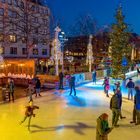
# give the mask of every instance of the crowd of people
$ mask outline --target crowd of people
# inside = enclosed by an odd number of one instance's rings
[[[114,128],[119,127],[119,119],[125,119],[126,117],[122,115],[122,93],[121,84],[118,80],[118,82],[114,84],[113,93],[114,91],[114,93],[110,100],[110,108],[112,112],[112,125],[113,126],[109,127],[108,118],[109,117],[108,114],[104,113],[100,115],[97,119],[96,136],[96,140],[106,140],[108,139],[108,135]],[[41,87],[41,83],[39,78],[37,77],[33,80],[29,81],[27,91],[29,99],[29,105],[27,106],[26,107],[24,119],[20,122],[20,124],[24,123],[24,122],[28,117],[28,129],[30,132],[30,128],[31,118],[34,117],[35,117],[34,111],[35,109],[39,109],[39,107],[35,105],[33,105],[33,95],[35,92],[35,97],[41,96],[40,91]],[[134,101],[133,113],[132,117],[132,121],[130,121],[131,125],[133,123],[136,125],[140,125],[140,89],[137,85],[136,87],[135,84],[132,79],[131,77],[128,82],[126,84],[126,88],[128,88],[128,100],[130,100]],[[74,91],[74,96],[76,96],[75,81],[75,77],[72,73],[71,75],[67,75],[66,77],[69,82],[69,85],[70,91],[69,95],[72,95],[72,91]],[[11,97],[12,95],[12,100],[14,103],[14,82],[11,78],[8,82],[7,87],[9,90],[8,94],[9,96],[9,102],[11,101]],[[105,77],[102,85],[104,86],[104,92],[107,98],[108,97],[109,97],[110,84],[109,79],[108,77]],[[60,72],[59,75],[59,89],[62,90],[64,89],[64,76],[63,72]],[[94,71],[92,75],[93,83],[96,84],[96,71]],[[134,92],[135,90],[135,94],[134,96]]]

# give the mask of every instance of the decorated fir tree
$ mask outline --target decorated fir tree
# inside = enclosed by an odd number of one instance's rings
[[[112,32],[110,34],[110,40],[109,51],[109,55],[112,61],[112,77],[115,78],[122,78],[122,74],[124,76],[125,71],[126,72],[130,65],[131,61],[131,45],[129,41],[130,33],[128,29],[128,25],[124,22],[124,17],[122,13],[122,8],[120,5],[119,8],[118,8],[115,16],[116,20],[116,23],[112,25]]]

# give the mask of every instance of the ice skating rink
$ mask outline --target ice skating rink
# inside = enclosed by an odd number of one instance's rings
[[[105,112],[109,114],[109,121],[111,126],[111,111],[109,108],[109,104],[111,96],[108,99],[103,92],[103,88],[100,82],[97,82],[97,85],[90,83],[77,87],[77,96],[69,96],[69,89],[65,90],[53,90],[42,93],[42,97],[34,98],[34,104],[39,106],[40,108],[39,110],[35,110],[36,117],[31,119],[31,132],[29,132],[27,128],[28,120],[27,120],[21,125],[19,125],[20,121],[24,118],[25,107],[28,102],[28,98],[24,98],[17,100],[13,103],[6,103],[0,105],[0,140],[95,140],[96,128],[96,119],[100,114]],[[136,126],[129,123],[132,118],[133,102],[128,100],[124,98],[123,101],[122,113],[124,117],[125,115],[127,119],[119,120],[118,124],[121,126],[119,128],[115,128],[109,136],[109,140],[140,140],[140,126]]]

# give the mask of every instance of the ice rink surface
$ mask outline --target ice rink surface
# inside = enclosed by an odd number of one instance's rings
[[[34,104],[39,106],[40,108],[39,110],[35,110],[36,117],[31,119],[31,132],[29,132],[27,128],[28,120],[21,125],[19,125],[20,121],[24,118],[25,107],[28,102],[28,98],[24,98],[17,100],[13,103],[6,103],[0,105],[0,140],[95,140],[96,128],[96,120],[98,116],[105,112],[109,114],[109,121],[111,126],[111,116],[112,114],[109,108],[109,104],[111,96],[108,99],[103,92],[102,81],[98,81],[96,85],[92,83],[88,83],[80,86],[76,88],[77,92],[77,96],[69,96],[69,89],[65,90],[53,90],[42,93],[42,97],[34,98]],[[121,126],[119,128],[115,128],[109,136],[109,140],[140,140],[140,126],[128,123],[132,120],[133,101],[127,100],[127,98],[123,98],[123,103],[122,112],[124,117],[125,115],[127,119],[119,120],[118,124]],[[128,97],[126,95],[127,90],[125,88],[123,92],[124,97]]]

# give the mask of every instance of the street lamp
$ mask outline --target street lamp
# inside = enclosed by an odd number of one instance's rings
[[[92,44],[92,40],[93,36],[91,34],[89,37],[89,40],[87,48],[87,53],[86,64],[89,65],[89,72],[91,72],[93,60],[93,55]]]

